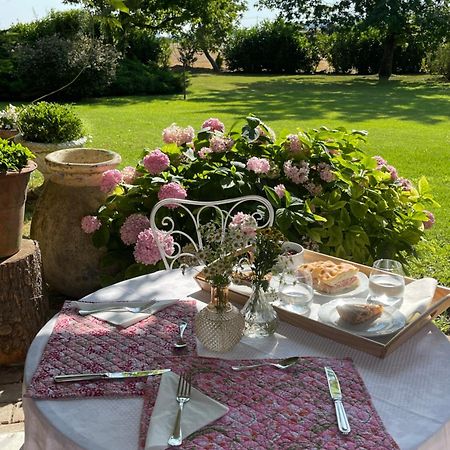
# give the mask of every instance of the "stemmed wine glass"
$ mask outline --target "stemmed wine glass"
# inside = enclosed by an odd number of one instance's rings
[[[308,271],[301,269],[297,269],[293,271],[285,271],[281,276],[278,289],[278,293],[280,304],[283,308],[299,314],[306,314],[310,312],[310,304],[312,303],[314,292],[313,287],[313,283],[311,275]]]
[[[403,299],[403,297],[405,286],[404,274],[402,265],[399,261],[388,259],[381,259],[374,262],[372,269],[369,276],[369,303],[377,303],[386,306],[400,306]]]

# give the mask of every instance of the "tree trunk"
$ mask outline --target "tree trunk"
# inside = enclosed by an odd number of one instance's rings
[[[210,63],[215,73],[216,72],[220,72],[221,71],[216,61],[211,55],[208,50],[208,49],[203,48],[202,50],[206,57]]]
[[[383,79],[388,80],[392,74],[393,62],[394,53],[396,45],[396,35],[393,33],[389,33],[386,37],[384,43],[383,55],[381,61],[378,76],[379,74],[379,79]]]
[[[26,239],[22,241],[22,245],[20,251],[11,257],[0,260],[0,365],[16,364],[24,361],[28,348],[34,337],[48,318],[48,301],[43,289],[41,269],[41,254],[36,241]]]

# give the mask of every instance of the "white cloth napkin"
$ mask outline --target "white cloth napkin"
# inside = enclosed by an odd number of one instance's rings
[[[174,424],[179,405],[176,401],[176,395],[179,376],[173,372],[167,372],[162,375],[160,386],[151,418],[146,440],[145,450],[165,450],[168,446],[167,442],[172,433]],[[227,413],[229,409],[215,400],[209,397],[192,387],[191,392],[191,400],[185,404],[182,416],[181,423],[182,434],[184,439],[191,434],[196,431],[220,418]]]
[[[108,311],[90,314],[94,317],[120,327],[125,328],[130,326],[156,313],[177,302],[177,299],[170,299],[168,300],[158,300],[148,309],[146,313],[136,313],[125,311]],[[119,302],[104,304],[100,303],[91,303],[89,304],[81,302],[74,302],[75,306],[80,309],[91,310],[110,307],[117,308],[126,306],[131,307],[141,306],[146,303],[151,303],[149,302]]]
[[[406,317],[407,322],[411,322],[417,314],[422,314],[429,306],[434,295],[437,285],[437,281],[432,278],[424,278],[412,282],[406,285],[402,304],[399,309],[402,314]]]

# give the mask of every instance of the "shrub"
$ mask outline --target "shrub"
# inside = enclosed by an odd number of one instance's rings
[[[155,35],[148,31],[135,28],[132,28],[127,38],[127,47],[125,50],[125,58],[136,59],[144,64],[148,64],[151,63],[161,67],[167,67],[169,64],[169,60],[171,51],[169,39],[155,36]]]
[[[383,53],[383,38],[382,34],[379,30],[372,28],[361,30],[354,28],[353,30],[336,32],[331,35],[331,39],[329,51],[330,57],[330,61],[336,72],[341,73],[347,73],[354,69],[360,74],[374,74],[378,72],[380,63]],[[395,48],[393,67],[393,73],[418,73],[421,69],[422,60],[425,54],[425,44],[416,37],[412,36],[409,41]]]
[[[450,42],[449,42],[439,47],[437,51],[428,55],[427,56],[427,65],[431,73],[439,74],[445,76],[446,80],[450,81]]]
[[[112,46],[97,39],[93,39],[84,35],[78,35],[70,39],[63,38],[55,34],[41,38],[35,42],[27,44],[21,44],[16,47],[14,59],[16,63],[18,76],[24,83],[22,98],[34,98],[51,92],[66,85],[75,79],[76,80],[53,97],[63,98],[78,98],[102,94],[115,77],[115,72],[119,55]]]
[[[275,73],[285,73],[312,72],[321,58],[315,46],[311,45],[307,37],[300,28],[292,24],[288,24],[281,20],[273,22],[265,21],[260,25],[247,29],[236,30],[226,44],[224,51],[224,57],[230,70],[256,73],[265,71]]]
[[[18,124],[19,129],[25,140],[44,143],[60,143],[78,139],[83,136],[83,125],[81,120],[76,114],[71,106],[54,103],[40,102],[35,104],[31,104],[21,109],[19,113]]]
[[[17,129],[18,114],[18,110],[13,104],[9,104],[6,108],[0,111],[0,129],[7,130],[12,130]]]
[[[28,160],[34,158],[33,153],[27,148],[21,145],[8,140],[0,139],[0,174],[5,173],[9,171],[19,171],[28,165]]]
[[[155,66],[151,67],[142,63],[139,60],[125,59],[119,62],[116,77],[107,91],[108,95],[139,95],[162,94],[169,94],[182,92],[182,80],[181,75]]]
[[[161,151],[148,152],[136,168],[137,177],[131,180],[127,168],[126,183],[117,184],[121,174],[114,174],[113,192],[95,214],[100,228],[92,234],[96,246],[108,248],[102,265],[121,267],[115,278],[104,278],[106,283],[156,270],[162,266],[145,266],[134,261],[132,242],[122,240],[122,226],[131,214],[140,214],[148,216],[154,204],[170,189],[172,195],[212,201],[252,194],[265,195],[272,203],[276,211],[276,225],[289,240],[299,242],[311,249],[367,264],[380,257],[393,257],[404,261],[405,257],[424,236],[424,229],[430,225],[428,209],[435,205],[427,181],[422,177],[416,190],[408,180],[399,177],[395,169],[380,157],[370,158],[359,148],[365,141],[365,132],[322,128],[288,135],[276,140],[273,131],[256,117],[250,116],[241,132],[233,131],[226,135],[221,124],[216,118],[205,122],[197,135],[191,127],[183,129],[173,125],[164,131]],[[180,208],[172,210],[171,217],[178,223],[184,223]],[[132,229],[135,234],[142,230]],[[148,219],[139,222],[148,224]]]

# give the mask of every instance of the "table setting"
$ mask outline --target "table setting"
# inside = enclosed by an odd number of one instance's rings
[[[450,362],[435,359],[435,354],[450,355],[449,343],[430,325],[425,326],[391,355],[381,359],[276,318],[269,327],[258,325],[258,337],[254,333],[254,321],[267,316],[241,315],[246,319],[240,338],[230,349],[217,351],[210,339],[200,339],[198,332],[198,320],[211,294],[198,286],[193,270],[174,269],[162,271],[116,284],[98,291],[77,302],[66,302],[61,311],[41,332],[32,344],[26,366],[24,404],[26,415],[25,449],[46,448],[87,449],[154,450],[176,447],[189,449],[226,448],[301,448],[416,449],[440,448],[450,427],[449,395],[441,393],[442,383],[428,389],[435,405],[431,408],[423,394],[399,399],[398,393],[419,392],[426,378],[444,376],[450,369]],[[396,309],[406,322],[427,309],[437,286],[433,279],[423,279],[407,284],[404,290],[403,301]],[[345,296],[328,302],[319,297],[312,302],[308,315],[319,318],[322,308],[335,302],[353,300]],[[266,268],[259,271],[258,283],[265,284]],[[436,439],[436,446],[420,446],[431,439]],[[213,330],[228,325],[215,321]],[[95,427],[88,419],[96,416]],[[337,321],[330,327],[341,327]]]

